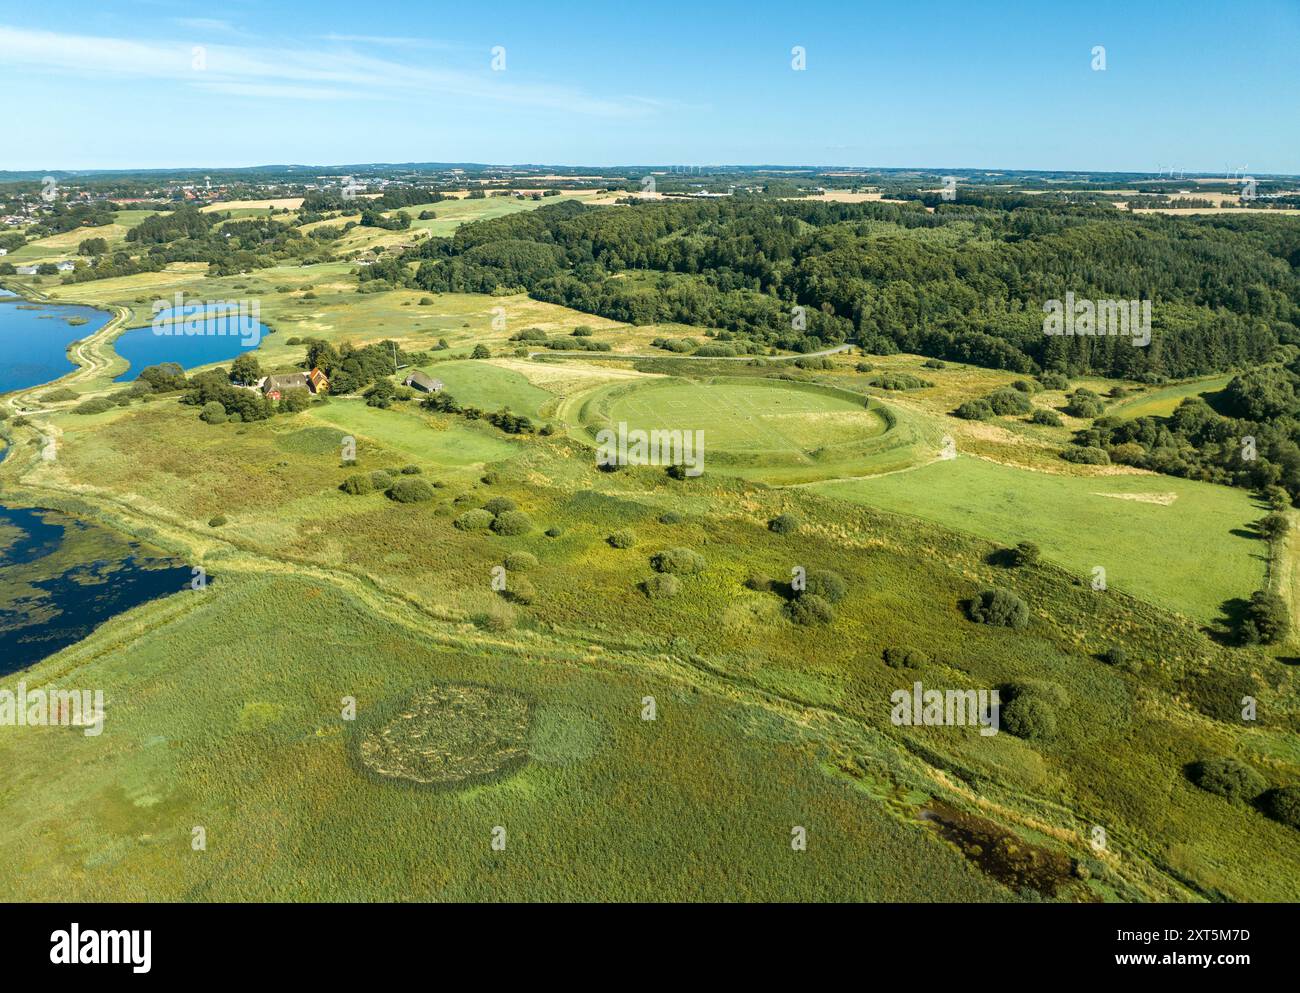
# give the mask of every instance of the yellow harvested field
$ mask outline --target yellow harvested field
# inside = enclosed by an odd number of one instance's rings
[[[1188,215],[1194,214],[1251,213],[1285,214],[1290,215],[1300,213],[1300,208],[1271,208],[1211,207],[1207,208],[1200,207],[1196,208],[1144,208],[1130,211],[1135,214],[1145,214],[1154,213]]]
[[[296,210],[302,206],[303,197],[278,199],[218,201],[201,208],[201,212],[218,212],[237,209],[285,209]]]

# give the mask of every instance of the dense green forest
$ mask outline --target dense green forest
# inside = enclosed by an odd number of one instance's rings
[[[1278,343],[1300,341],[1300,228],[1288,219],[1247,215],[1207,220],[1121,213],[1110,206],[1040,204],[1030,197],[988,192],[972,203],[937,203],[932,213],[916,204],[850,204],[737,197],[721,202],[646,203],[614,209],[568,203],[464,226],[448,239],[433,239],[409,250],[400,261],[419,263],[413,274],[396,260],[361,275],[436,291],[491,292],[522,288],[536,298],[634,324],[677,322],[733,331],[762,344],[808,352],[850,340],[877,354],[900,350],[1028,373],[1046,369],[1153,381],[1225,371],[1269,361]],[[1153,340],[1144,348],[1123,337],[1046,336],[1042,305],[1069,292],[1082,299],[1151,299]]]

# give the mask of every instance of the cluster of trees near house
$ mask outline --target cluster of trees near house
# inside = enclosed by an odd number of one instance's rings
[[[338,395],[358,393],[394,374],[399,367],[426,364],[429,358],[426,352],[408,353],[390,339],[359,347],[346,342],[337,347],[322,339],[308,338],[301,341],[306,345],[305,369],[320,368],[329,377],[331,394]]]
[[[279,412],[292,412],[301,409],[309,399],[306,390],[290,392],[278,405],[258,392],[233,385],[251,373],[246,361],[241,367],[240,361],[251,356],[242,357],[231,370],[220,368],[205,371],[189,376],[177,363],[163,363],[144,368],[131,384],[113,394],[90,398],[73,409],[76,413],[85,415],[98,414],[117,406],[125,406],[135,401],[166,394],[178,394],[181,403],[202,408],[200,416],[211,423],[233,420],[249,421],[264,420]]]
[[[600,208],[569,202],[462,226],[450,238],[430,239],[406,251],[400,261],[419,264],[368,275],[431,291],[487,292],[524,289],[534,297],[632,324],[679,322],[732,331],[763,344],[808,352],[850,340],[877,354],[901,350],[1026,373],[1048,370],[1149,380],[1205,374],[1268,361],[1279,342],[1300,341],[1300,231],[1286,219],[1252,215],[1207,219],[1125,214],[1105,205],[1049,204],[1031,197],[985,194],[976,202],[936,203],[933,214],[914,204],[783,201],[750,197],[708,202],[646,202],[623,208]],[[1130,338],[1049,336],[1043,333],[1044,304],[1070,292],[1080,299],[1153,300],[1153,342],[1137,348]]]

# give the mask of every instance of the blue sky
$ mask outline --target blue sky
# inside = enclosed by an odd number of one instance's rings
[[[1300,0],[1212,2],[874,3],[550,3],[320,0],[223,0],[223,4],[135,0],[63,0],[56,4],[7,4],[0,12],[0,87],[7,126],[0,135],[0,170],[429,161],[656,165],[785,164],[1110,170],[1300,173]],[[793,47],[806,50],[806,70],[791,69]],[[493,47],[504,47],[505,71],[492,71]],[[1091,69],[1097,45],[1105,47],[1106,71]]]

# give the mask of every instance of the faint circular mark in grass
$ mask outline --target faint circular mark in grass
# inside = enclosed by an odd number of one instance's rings
[[[442,684],[420,691],[395,706],[388,708],[361,734],[357,753],[365,770],[385,780],[397,780],[428,787],[450,789],[497,780],[519,769],[527,760],[531,708],[526,698],[510,692],[466,684]]]

